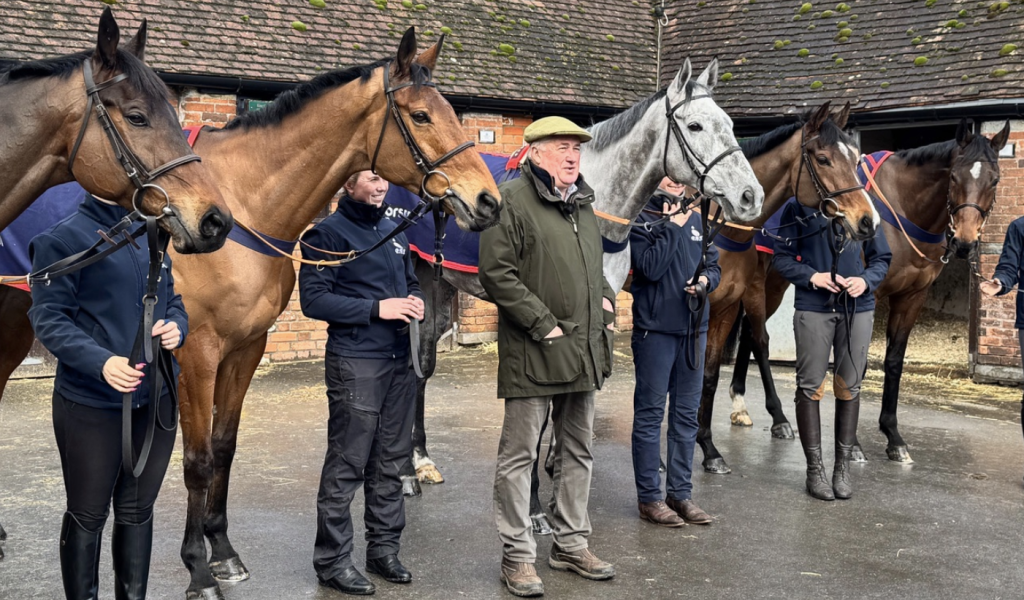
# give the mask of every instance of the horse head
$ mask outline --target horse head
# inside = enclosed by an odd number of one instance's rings
[[[500,213],[500,195],[491,173],[478,153],[473,150],[459,119],[451,106],[434,86],[432,76],[444,39],[444,34],[433,46],[417,56],[415,30],[411,26],[403,36],[395,58],[387,68],[390,89],[394,90],[393,95],[396,114],[386,109],[380,111],[381,118],[388,120],[372,133],[382,132],[380,139],[374,139],[382,158],[379,170],[385,178],[414,192],[440,198],[445,212],[454,216],[463,230],[480,231],[497,223]]]
[[[849,117],[850,107],[849,102],[837,113],[830,112],[830,102],[825,102],[807,116],[802,128],[801,161],[794,167],[800,170],[795,174],[797,199],[802,205],[819,207],[826,217],[840,220],[853,240],[865,240],[873,237],[880,222],[880,217],[857,175],[860,152],[856,143],[844,130]]]
[[[666,91],[667,104],[666,117],[675,121],[675,126],[670,121],[665,156],[665,169],[669,177],[696,189],[701,189],[722,207],[728,219],[734,221],[749,221],[759,216],[764,199],[764,192],[747,160],[739,150],[731,118],[713,101],[712,90],[718,78],[718,62],[715,58],[696,79],[691,79],[692,69],[688,57]]]
[[[965,119],[960,122],[956,135],[956,144],[953,149],[948,188],[947,205],[950,221],[949,249],[959,258],[968,258],[978,247],[982,230],[995,201],[996,189],[1000,176],[998,153],[1006,145],[1010,131],[1010,124],[1008,120],[1002,130],[990,138],[974,134]]]
[[[156,171],[182,157],[192,155],[172,105],[168,88],[144,62],[147,28],[145,19],[132,40],[119,50],[120,30],[108,7],[100,17],[96,49],[86,53],[79,69],[83,80],[90,71],[93,84],[99,87],[98,100],[104,109],[96,108],[87,115],[88,85],[74,86],[66,93],[76,106],[76,116],[70,116],[65,127],[69,166],[82,186],[96,196],[116,202],[130,210],[134,207],[147,214],[161,215],[160,223],[171,235],[175,249],[181,253],[212,252],[223,245],[233,220],[213,179],[198,161],[180,164],[147,181],[145,169]],[[125,147],[116,150],[98,115],[104,110]],[[128,173],[142,166],[138,181],[148,184],[141,191]],[[122,164],[123,157],[133,155],[138,165]]]

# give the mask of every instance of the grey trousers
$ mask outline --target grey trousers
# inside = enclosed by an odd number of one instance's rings
[[[554,458],[553,491],[549,506],[555,542],[562,550],[573,551],[586,548],[591,530],[588,507],[593,461],[592,447],[595,391],[538,397],[506,399],[504,423],[500,440],[493,495],[496,523],[505,558],[515,562],[534,563],[536,558],[536,542],[533,537],[529,509],[532,465],[537,458],[537,444],[550,402],[552,409],[552,439],[558,439]]]
[[[847,342],[847,327],[844,313],[803,311],[797,310],[794,315],[794,333],[797,353],[796,366],[798,388],[810,398],[820,400],[824,394],[825,379],[828,371],[830,350],[834,359],[834,373],[833,390],[837,400],[850,400],[859,394],[862,380],[866,370],[868,349],[871,339],[874,312],[870,311],[853,314],[850,329],[851,341]]]

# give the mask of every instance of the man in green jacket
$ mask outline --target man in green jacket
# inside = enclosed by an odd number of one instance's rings
[[[481,235],[479,276],[485,290],[499,308],[498,347],[499,353],[498,396],[505,399],[505,418],[499,446],[494,493],[496,521],[503,548],[501,578],[512,594],[526,597],[543,595],[543,583],[535,571],[536,547],[529,515],[530,468],[537,457],[537,443],[550,406],[559,452],[555,456],[551,513],[555,536],[548,563],[553,569],[572,571],[590,580],[605,580],[614,577],[614,569],[587,549],[591,528],[587,511],[593,463],[592,448],[595,394],[611,371],[615,295],[602,274],[602,242],[593,208],[594,193],[579,174],[580,148],[592,135],[565,118],[548,116],[528,126],[523,137],[532,146],[521,166],[521,177],[500,185],[503,202],[500,224]]]

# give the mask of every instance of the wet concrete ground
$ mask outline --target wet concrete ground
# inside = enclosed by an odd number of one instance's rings
[[[720,391],[714,434],[734,473],[725,477],[695,472],[695,499],[717,519],[711,527],[658,528],[637,520],[629,447],[631,419],[632,371],[623,338],[615,375],[598,397],[595,471],[591,501],[592,550],[616,565],[618,575],[612,582],[588,582],[545,566],[550,540],[541,537],[538,567],[549,598],[1019,598],[1024,588],[1024,571],[1017,554],[1022,547],[1022,442],[1016,402],[949,399],[938,410],[934,388],[927,393],[928,405],[900,407],[902,430],[917,463],[903,466],[885,460],[884,439],[874,426],[879,408],[877,393],[866,397],[859,434],[870,463],[855,466],[856,495],[851,501],[826,503],[811,499],[803,490],[803,458],[798,441],[770,440],[764,408],[751,405],[754,428],[730,427],[728,393]],[[249,581],[223,585],[227,599],[344,598],[318,586],[311,566],[316,490],[324,449],[326,408],[319,362],[275,367],[260,374],[247,399],[232,481],[230,537],[253,575]],[[431,386],[428,419],[429,449],[448,481],[407,502],[408,523],[401,557],[416,577],[410,586],[394,586],[377,579],[379,598],[510,598],[498,581],[499,544],[494,530],[490,497],[502,409],[494,397],[496,355],[466,350],[443,357]],[[13,382],[0,409],[0,520],[10,534],[0,566],[0,598],[7,600],[62,598],[56,543],[64,499],[49,410],[50,380]],[[189,578],[178,557],[184,518],[185,494],[178,450],[158,502],[150,598],[182,598]],[[101,569],[101,598],[112,598],[108,532]],[[791,369],[778,367],[779,386],[792,420]],[[832,403],[823,405],[824,437],[831,444]],[[760,387],[751,381],[749,399],[760,398]],[[356,563],[362,565],[362,544],[357,542]]]

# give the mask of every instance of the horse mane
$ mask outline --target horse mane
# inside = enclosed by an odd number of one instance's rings
[[[642,100],[620,113],[606,120],[591,127],[592,140],[588,142],[587,147],[594,150],[601,150],[624,137],[632,131],[640,121],[652,104],[666,96],[668,89],[662,89]],[[691,98],[694,92],[699,90],[704,91],[710,96],[711,91],[691,78],[686,84],[684,88],[687,100]]]
[[[745,157],[751,159],[764,154],[776,148],[787,140],[809,120],[811,110],[799,117],[797,121],[779,126],[775,129],[754,138],[747,138],[739,142]],[[833,121],[830,114],[819,130],[818,136],[824,146],[830,146],[842,142],[853,145],[853,139]]]
[[[85,61],[92,58],[94,49],[66,55],[33,61],[0,60],[0,86],[17,81],[53,77],[66,79],[78,70]],[[117,68],[127,76],[127,80],[131,86],[150,97],[163,99],[169,97],[169,90],[157,74],[136,56],[122,49],[117,49]]]
[[[358,79],[365,83],[376,69],[390,65],[392,59],[383,59],[375,62],[340,70],[329,71],[278,95],[273,102],[260,110],[245,113],[233,119],[224,126],[222,130],[258,128],[267,127],[279,124],[288,116],[296,113],[308,103],[330,90]],[[411,64],[411,80],[417,89],[431,81],[431,73],[429,69],[417,64]]]
[[[923,166],[932,162],[937,162],[943,164],[950,164],[952,156],[958,145],[957,140],[949,140],[909,149],[897,151],[896,156],[912,166]],[[997,157],[986,137],[982,135],[975,135],[970,143],[963,150],[961,157],[968,162],[980,161],[996,161]]]

